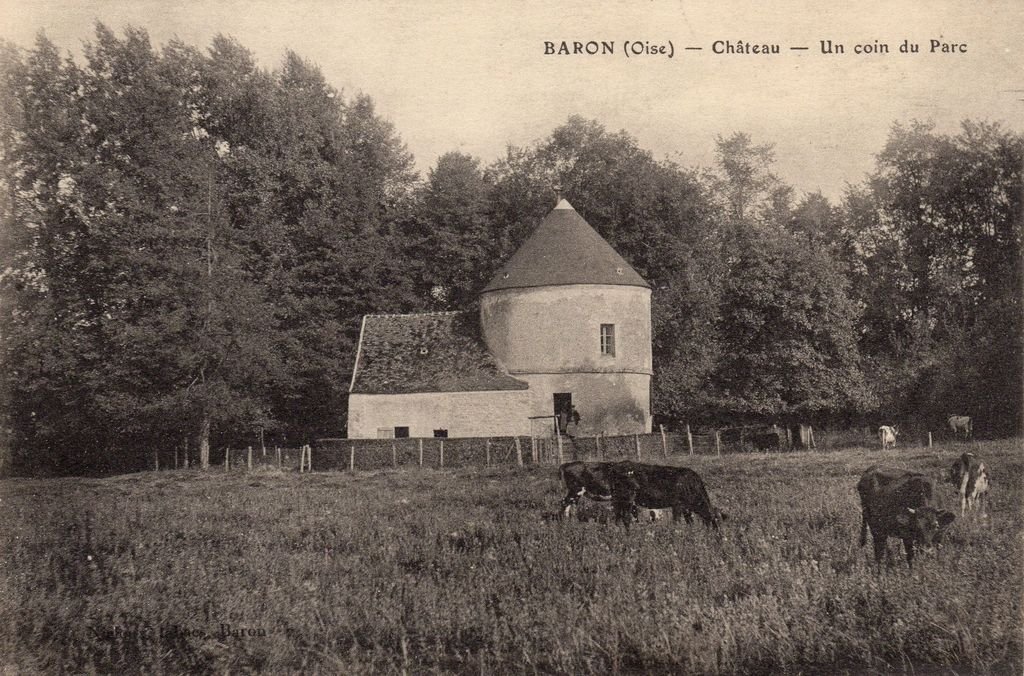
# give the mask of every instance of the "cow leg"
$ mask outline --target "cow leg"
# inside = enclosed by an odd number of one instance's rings
[[[571,490],[565,497],[562,502],[562,517],[567,519],[573,506],[578,505],[579,499],[585,494],[585,489],[581,488],[575,492]]]
[[[904,538],[903,540],[904,546],[906,553],[908,568],[912,569],[913,560],[915,555],[915,550],[914,543],[913,539],[909,538]]]
[[[879,537],[873,537],[874,554],[876,563],[880,566],[885,555],[886,551],[886,544],[887,538]]]
[[[693,523],[691,512],[680,505],[672,505],[672,517],[674,522],[678,522],[681,516],[688,525]]]
[[[615,520],[623,525],[627,531],[629,530],[634,517],[632,505],[620,505],[615,507]]]
[[[636,518],[638,510],[635,500],[636,497],[635,492],[631,491],[624,495],[617,495],[613,500],[613,508],[615,521],[623,524],[628,531],[634,518]]]

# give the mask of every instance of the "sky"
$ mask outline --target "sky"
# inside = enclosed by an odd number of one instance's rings
[[[218,32],[232,36],[252,51],[262,66],[276,68],[289,48],[320,66],[328,82],[348,95],[364,92],[374,99],[378,113],[393,123],[424,174],[442,153],[457,150],[490,162],[504,155],[507,145],[532,145],[575,114],[598,121],[611,131],[626,130],[658,159],[669,158],[685,166],[714,164],[716,137],[741,131],[775,147],[776,173],[800,192],[820,191],[834,200],[871,170],[894,122],[933,121],[941,132],[955,132],[962,119],[1001,121],[1008,128],[1024,132],[1024,4],[1023,0],[842,2],[809,0],[779,0],[771,3],[685,0],[539,2],[424,0],[419,2],[281,1],[0,0],[0,36],[27,48],[41,29],[60,47],[77,56],[99,20],[119,32],[126,24],[145,28],[157,46],[175,37],[204,48]],[[610,53],[561,55],[556,52],[564,42],[610,43]],[[780,54],[715,53],[743,43],[779,45]],[[629,54],[628,45],[671,47],[673,54]],[[856,54],[855,45],[887,44],[889,53]],[[823,54],[822,41],[845,47],[844,53]],[[899,52],[904,40],[921,48],[917,54]],[[956,47],[931,51],[932,41]],[[553,43],[555,54],[545,54],[547,41]]]

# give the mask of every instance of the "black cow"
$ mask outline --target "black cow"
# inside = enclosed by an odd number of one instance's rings
[[[889,536],[903,539],[908,566],[912,568],[915,546],[929,547],[933,544],[941,543],[943,532],[956,517],[953,513],[933,507],[934,484],[931,479],[920,473],[903,470],[887,469],[872,465],[862,476],[857,485],[862,507],[862,518],[860,545],[865,545],[867,530],[871,529],[876,563],[880,566]]]
[[[616,520],[628,527],[638,506],[645,509],[662,509],[671,508],[674,522],[684,517],[687,523],[692,523],[692,513],[699,515],[706,525],[717,530],[721,522],[726,519],[726,515],[712,506],[704,482],[696,471],[683,467],[649,465],[624,461],[616,465],[610,472],[613,502]]]
[[[563,518],[568,517],[571,508],[579,503],[580,498],[585,496],[594,501],[606,502],[612,499],[611,477],[612,469],[622,463],[604,462],[589,462],[575,461],[562,464],[559,468],[559,475],[566,490],[566,494],[561,503],[561,514]]]

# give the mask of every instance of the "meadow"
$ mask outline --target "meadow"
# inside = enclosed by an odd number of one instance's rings
[[[98,479],[11,479],[0,482],[0,663],[3,672],[212,673],[216,672],[437,673],[1022,673],[1023,458],[1019,439],[921,448],[671,458],[702,473],[715,504],[730,514],[720,536],[697,525],[663,521],[632,528],[542,517],[556,510],[562,492],[555,467],[419,469],[301,474],[281,470],[148,472]],[[896,541],[890,542],[894,562],[876,572],[870,546],[857,546],[860,512],[854,487],[861,472],[874,462],[940,475],[964,449],[984,457],[994,478],[988,518],[960,518],[953,487],[937,483],[938,503],[958,514],[941,549],[921,556],[909,572]]]

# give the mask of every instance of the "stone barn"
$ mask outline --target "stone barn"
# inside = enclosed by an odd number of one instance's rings
[[[349,394],[348,433],[349,438],[512,436],[553,432],[554,426],[582,436],[642,433],[651,431],[650,386],[652,371],[650,286],[564,199],[481,291],[479,315],[464,312],[364,316]]]

